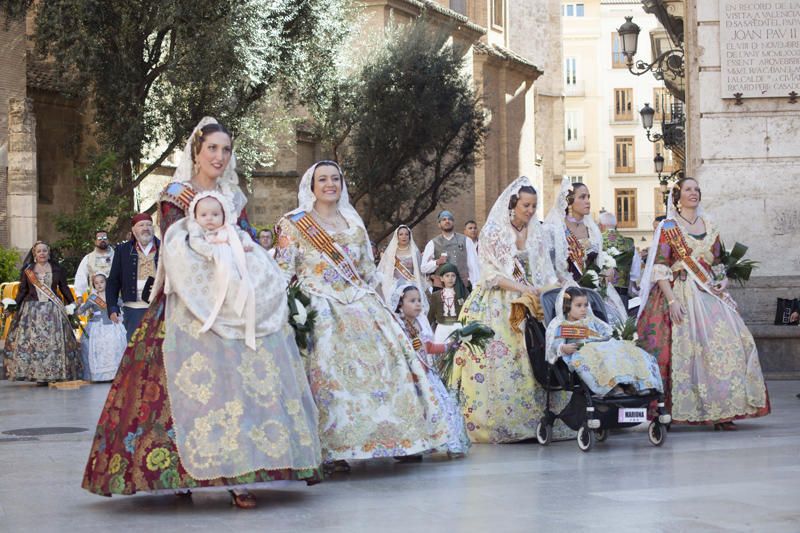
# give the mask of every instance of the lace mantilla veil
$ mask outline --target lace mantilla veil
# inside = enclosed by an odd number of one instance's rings
[[[374,262],[374,258],[371,247],[369,244],[369,235],[361,217],[352,205],[351,205],[344,174],[337,162],[325,160],[313,164],[304,174],[299,184],[298,197],[298,208],[289,212],[284,216],[288,216],[302,212],[310,213],[313,209],[316,201],[316,197],[311,188],[314,172],[319,165],[328,165],[336,167],[341,177],[342,190],[340,198],[337,205],[339,211],[351,227],[361,227],[368,244],[366,247],[368,260]]]
[[[527,177],[521,176],[511,183],[498,198],[494,204],[479,237],[479,258],[482,265],[489,264],[494,268],[482,268],[482,276],[481,283],[491,282],[498,272],[509,279],[513,279],[514,265],[514,257],[517,253],[516,240],[516,232],[512,226],[509,205],[512,196],[517,195],[522,187],[527,186],[536,190]],[[535,214],[528,225],[526,248],[534,286],[541,287],[556,283],[557,281],[549,253],[545,231]],[[538,202],[542,201],[541,195],[536,191]]]
[[[549,348],[555,340],[558,329],[566,319],[563,310],[563,304],[566,292],[571,287],[580,288],[574,281],[571,281],[560,290],[555,303],[555,307],[556,313],[554,318],[547,326],[546,334],[547,358],[549,363],[554,364],[557,360],[557,354],[551,353]],[[591,321],[600,321],[593,312],[591,305],[589,305],[587,311],[587,318]]]
[[[545,223],[549,231],[552,247],[555,253],[554,266],[560,280],[572,279],[568,266],[568,246],[566,234],[567,230],[565,219],[568,205],[567,197],[573,186],[571,180],[565,176],[562,180],[561,187],[555,203],[545,219]],[[588,230],[590,242],[590,250],[599,253],[602,249],[602,232],[589,214],[582,219]]]
[[[384,299],[388,302],[392,294],[394,279],[395,260],[398,247],[398,234],[400,229],[404,228],[408,229],[410,237],[409,250],[411,254],[416,282],[420,289],[423,293],[427,292],[427,285],[425,276],[421,272],[419,263],[421,256],[420,252],[413,238],[412,230],[407,226],[401,225],[394,232],[392,238],[382,256],[378,266],[383,282],[382,287],[382,292]],[[427,296],[423,294],[422,302],[423,304],[423,312],[427,313],[429,306]]]
[[[640,281],[640,305],[637,317],[641,317],[653,287],[652,274],[654,268],[655,258],[658,252],[658,248],[663,225],[668,220],[674,221],[678,215],[678,211],[673,202],[675,186],[670,189],[667,204],[667,214],[665,220],[661,221],[655,231],[648,253],[646,266],[642,274]],[[702,217],[705,221],[709,220],[701,204],[697,210],[697,216]]]

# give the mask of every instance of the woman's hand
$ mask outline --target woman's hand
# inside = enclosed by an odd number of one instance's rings
[[[560,347],[561,354],[566,355],[571,355],[575,353],[578,349],[577,345],[571,344],[565,344]]]
[[[669,304],[669,312],[671,321],[675,324],[681,324],[686,314],[686,310],[684,308],[681,303],[676,300],[672,300],[672,303]]]
[[[729,283],[729,278],[725,277],[717,284],[712,284],[711,287],[712,292],[718,296],[724,293],[727,288]]]

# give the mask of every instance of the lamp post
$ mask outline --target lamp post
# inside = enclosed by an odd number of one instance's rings
[[[617,30],[621,41],[622,49],[629,71],[636,76],[640,76],[650,71],[656,79],[661,80],[667,75],[672,80],[684,79],[684,51],[680,48],[670,49],[660,54],[651,64],[641,60],[633,60],[638,50],[638,37],[641,30],[639,26],[632,21],[633,16],[626,16],[625,21]]]
[[[657,153],[653,160],[655,173],[658,175],[659,185],[665,207],[667,207],[669,188],[669,181],[679,180],[683,175],[683,170],[681,169],[676,170],[666,176],[663,175],[665,159],[660,153]]]

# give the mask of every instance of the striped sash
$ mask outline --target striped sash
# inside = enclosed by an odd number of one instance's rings
[[[401,275],[405,279],[412,282],[416,281],[415,277],[402,262],[396,255],[395,258],[395,268]]]
[[[585,268],[585,253],[577,237],[567,229],[566,237],[568,248],[568,256],[578,270],[581,275]]]
[[[323,255],[342,277],[357,287],[363,289],[367,288],[366,284],[360,277],[351,261],[325,230],[308,214],[304,212],[299,212],[289,217],[292,222],[307,241],[319,252]]]
[[[32,284],[48,298],[48,300],[56,304],[62,312],[66,315],[67,313],[63,303],[52,290],[50,287],[42,283],[36,276],[32,269],[26,269],[25,274],[31,284]]]
[[[555,335],[559,338],[570,339],[586,339],[591,337],[602,338],[601,334],[586,326],[570,325],[560,325]]]

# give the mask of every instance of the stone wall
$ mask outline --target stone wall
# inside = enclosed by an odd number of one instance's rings
[[[563,57],[561,15],[561,0],[543,0],[536,2],[508,2],[509,40],[510,48],[533,63],[545,73],[536,80],[534,87],[535,113],[535,151],[541,158],[541,168],[543,196],[540,200],[540,215],[544,216],[552,205],[558,187],[565,172],[563,70]],[[536,31],[531,32],[531,27],[535,27]]]
[[[10,240],[8,213],[9,205],[7,200],[8,188],[8,174],[7,170],[8,162],[8,104],[10,98],[24,98],[26,93],[26,86],[25,56],[26,42],[23,22],[7,21],[4,16],[0,14],[0,246],[9,246]]]
[[[8,129],[8,210],[10,245],[20,250],[27,250],[37,238],[37,211],[36,120],[33,112],[31,100],[26,98],[20,99],[13,98],[9,100]]]
[[[738,240],[749,246],[748,258],[760,261],[759,267],[745,289],[731,289],[744,319],[756,339],[762,366],[767,376],[774,378],[797,378],[800,374],[800,328],[773,325],[776,297],[800,297],[800,213],[795,192],[800,181],[800,104],[790,104],[789,96],[777,98],[745,98],[739,106],[731,94],[722,93],[720,31],[719,1],[688,0],[686,4],[685,39],[687,62],[687,174],[698,178],[703,191],[703,205],[729,245]]]
[[[36,133],[38,182],[38,205],[37,214],[38,238],[52,243],[60,237],[55,226],[56,215],[71,212],[76,201],[76,173],[79,162],[79,154],[82,137],[82,128],[81,115],[75,102],[53,93],[47,93],[40,91],[31,91],[37,123]]]
[[[744,99],[742,105],[736,105],[733,95],[721,93],[720,20],[718,1],[690,0],[687,4],[686,28],[688,105],[688,173],[700,181],[703,191],[703,204],[720,229],[724,240],[731,245],[738,240],[750,247],[748,257],[762,262],[756,274],[760,276],[788,276],[800,274],[800,210],[794,193],[800,180],[800,104],[790,104],[789,97]]]

